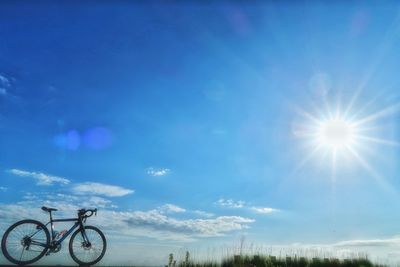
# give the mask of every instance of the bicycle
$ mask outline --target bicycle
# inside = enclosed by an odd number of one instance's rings
[[[95,264],[101,260],[105,254],[107,245],[105,236],[99,229],[93,226],[84,225],[87,219],[93,215],[97,215],[97,209],[82,209],[78,210],[78,217],[65,219],[53,219],[52,212],[58,210],[53,208],[42,207],[42,210],[49,213],[50,219],[48,223],[44,224],[39,221],[28,219],[17,222],[9,227],[4,234],[1,243],[1,248],[4,255],[10,262],[19,265],[25,265],[33,263],[37,261],[45,255],[50,255],[50,253],[56,253],[60,251],[62,242],[72,233],[69,243],[69,252],[73,260],[80,265],[91,265]],[[69,230],[65,230],[59,233],[54,230],[54,223],[58,222],[76,222]],[[51,236],[47,227],[50,223]],[[78,228],[74,233],[73,231]]]

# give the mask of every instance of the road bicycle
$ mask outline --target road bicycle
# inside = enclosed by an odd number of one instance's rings
[[[94,265],[102,259],[106,251],[106,239],[103,233],[97,227],[85,225],[87,219],[93,215],[97,215],[97,209],[79,209],[77,218],[59,219],[53,219],[52,212],[58,210],[53,208],[42,207],[42,210],[48,212],[51,220],[45,224],[35,220],[28,219],[17,222],[9,227],[4,234],[1,243],[1,248],[4,255],[10,262],[19,265],[25,265],[33,263],[37,261],[45,255],[50,255],[50,253],[56,253],[60,251],[62,242],[72,233],[69,243],[69,252],[73,260],[80,265]],[[54,230],[54,223],[59,222],[76,222],[70,229],[59,232]],[[47,225],[50,225],[50,232]]]

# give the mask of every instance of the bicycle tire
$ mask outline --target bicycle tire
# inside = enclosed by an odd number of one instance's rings
[[[82,229],[79,229],[75,231],[72,235],[70,239],[69,246],[69,252],[73,260],[80,265],[88,266],[89,265],[93,265],[97,263],[102,259],[105,254],[107,248],[107,244],[105,236],[102,232],[101,230],[96,227],[92,226],[84,226],[85,232],[86,232],[88,236],[89,242],[91,242],[94,240],[90,241],[91,237],[88,230],[90,230],[98,234],[97,239],[99,236],[102,242],[102,246],[100,254],[94,259],[90,261],[85,261],[77,256],[75,251],[74,250],[74,242],[78,243],[79,245],[79,241],[74,240],[79,237],[83,237],[82,236],[77,234],[81,233]],[[83,248],[84,250],[88,251],[91,249],[95,249],[91,247],[89,248]],[[82,247],[83,246],[83,242],[81,242]]]
[[[45,255],[48,249],[48,246],[40,248],[44,248],[37,256],[31,259],[27,260],[21,260],[23,254],[25,250],[28,251],[22,243],[22,239],[21,242],[22,251],[21,256],[19,260],[15,258],[11,255],[9,250],[13,246],[10,244],[8,244],[8,240],[13,230],[19,226],[26,224],[31,224],[36,225],[36,228],[31,229],[34,231],[40,229],[44,231],[46,238],[46,244],[48,245],[50,241],[50,234],[46,226],[42,223],[38,221],[34,220],[27,219],[27,220],[18,221],[9,227],[4,234],[2,238],[1,244],[1,248],[2,252],[6,259],[15,264],[20,265],[24,265],[31,264],[37,261]],[[15,234],[22,234],[16,230],[14,230]]]

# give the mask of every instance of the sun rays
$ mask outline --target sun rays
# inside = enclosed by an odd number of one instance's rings
[[[297,107],[297,112],[301,119],[294,126],[293,132],[296,137],[303,140],[302,144],[303,148],[306,152],[302,159],[298,164],[296,170],[303,168],[311,161],[317,161],[325,164],[330,165],[332,180],[341,166],[342,161],[347,163],[351,162],[362,168],[382,186],[388,189],[389,186],[381,175],[375,170],[373,156],[378,155],[380,146],[399,147],[400,143],[392,139],[386,128],[393,123],[387,120],[400,110],[400,103],[384,106],[377,110],[368,113],[368,109],[374,109],[370,106],[377,106],[378,97],[368,101],[357,109],[357,105],[359,102],[360,92],[356,92],[356,94],[348,101],[347,105],[341,105],[340,98],[335,101],[330,102],[327,98],[322,103],[321,108],[314,104],[314,110],[311,112]]]

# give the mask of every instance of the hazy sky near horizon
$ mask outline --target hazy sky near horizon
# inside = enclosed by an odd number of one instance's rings
[[[61,216],[72,216],[78,207],[99,207],[98,217],[92,221],[106,231],[110,249],[102,263],[121,263],[160,264],[172,250],[215,248],[235,246],[243,235],[247,243],[275,247],[286,246],[291,251],[325,248],[336,253],[361,251],[384,260],[400,260],[400,225],[399,136],[400,80],[400,6],[394,1],[377,3],[311,1],[307,3],[283,1],[279,3],[256,1],[245,4],[237,1],[205,2],[199,1],[173,2],[88,1],[84,3],[61,1],[5,1],[0,3],[0,227],[1,234],[11,222],[28,217],[46,219],[39,207],[43,205],[59,208]],[[320,136],[331,120],[352,126],[352,142],[339,149]],[[43,260],[58,262],[61,256],[55,255]],[[114,252],[121,246],[125,249],[118,258]],[[65,249],[61,261],[70,261]]]

